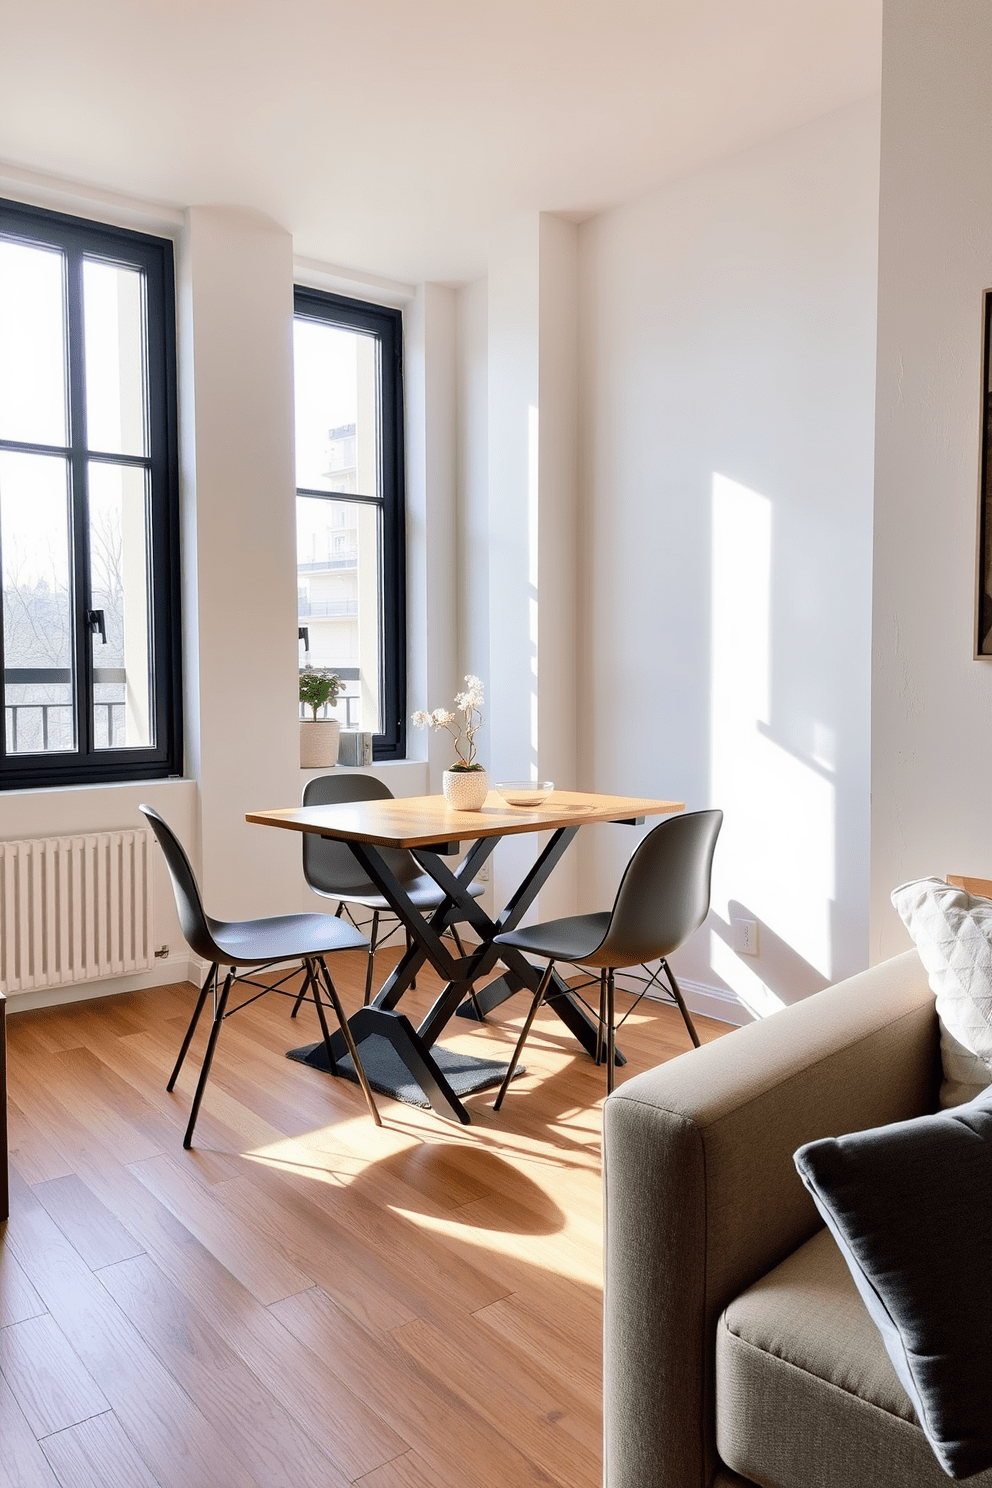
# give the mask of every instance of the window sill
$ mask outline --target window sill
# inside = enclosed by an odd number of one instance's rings
[[[113,781],[40,786],[15,787],[4,791],[0,798],[4,803],[21,798],[53,795],[61,797],[72,796],[81,797],[100,792],[113,792],[130,791],[139,794],[171,787],[186,786],[195,783],[191,777],[170,776],[126,781]]]

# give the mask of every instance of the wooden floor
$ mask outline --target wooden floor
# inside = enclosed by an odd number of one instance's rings
[[[464,1129],[382,1098],[383,1129],[373,1127],[357,1087],[285,1060],[286,1048],[318,1037],[312,1006],[291,1025],[288,1001],[268,996],[225,1023],[191,1153],[180,1146],[197,1065],[191,1059],[171,1097],[163,1088],[192,1006],[193,988],[182,986],[8,1017],[12,1217],[0,1231],[0,1486],[25,1488],[335,1488],[354,1482],[365,1488],[593,1488],[601,1482],[601,1259],[600,1126],[604,1078],[551,1014],[541,1015],[526,1053],[527,1075],[516,1082],[497,1116],[489,1092],[468,1098],[474,1124]],[[675,1010],[642,1003],[623,1032],[627,1075],[684,1051],[688,1039]],[[458,1019],[445,1043],[505,1058],[526,1007],[517,996],[481,1028]],[[339,954],[332,966],[348,1007],[360,1001],[362,963]],[[700,1018],[702,1038],[728,1031]],[[423,1007],[432,985],[426,980],[415,996]]]

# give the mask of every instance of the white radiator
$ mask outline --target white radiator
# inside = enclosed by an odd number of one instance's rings
[[[0,987],[6,994],[118,976],[147,969],[154,964],[151,871],[151,831],[141,829],[32,840],[0,842]]]

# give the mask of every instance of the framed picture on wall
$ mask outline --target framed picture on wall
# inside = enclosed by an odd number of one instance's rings
[[[992,659],[992,290],[986,290],[984,298],[982,418],[979,500],[976,625],[975,657]]]

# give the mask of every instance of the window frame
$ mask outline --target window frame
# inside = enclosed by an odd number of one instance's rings
[[[0,738],[0,790],[140,781],[181,774],[183,766],[182,657],[178,427],[174,249],[168,239],[0,198],[0,237],[59,250],[65,255],[67,446],[47,446],[1,438],[0,449],[61,456],[67,461],[74,697],[77,750],[20,755],[6,753],[6,720]],[[102,457],[104,462],[148,469],[150,561],[149,567],[152,698],[157,743],[150,748],[94,748],[94,659],[86,612],[91,607],[87,467],[90,459]],[[148,453],[144,458],[91,450],[85,442],[85,378],[82,307],[82,269],[85,256],[141,269],[145,284]],[[4,664],[3,634],[0,626],[0,667]]]
[[[374,501],[381,510],[382,554],[382,639],[381,660],[383,732],[373,735],[373,760],[378,761],[405,759],[407,746],[406,561],[403,349],[403,316],[399,309],[298,285],[294,285],[294,320],[302,318],[369,332],[377,337],[380,347],[380,403],[379,450],[380,492],[377,499],[296,486],[296,495],[341,502]]]

